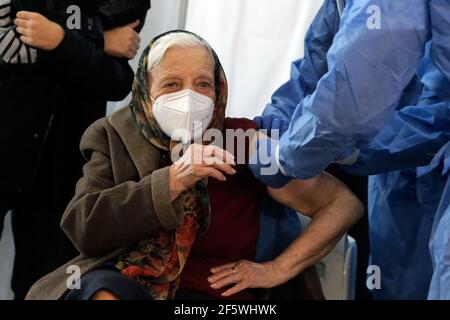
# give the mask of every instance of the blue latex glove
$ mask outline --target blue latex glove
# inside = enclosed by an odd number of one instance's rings
[[[292,178],[285,176],[282,172],[277,159],[278,145],[278,141],[270,138],[265,139],[259,139],[257,143],[257,152],[249,157],[249,168],[255,177],[256,178],[266,185],[275,188],[283,188]]]
[[[263,116],[265,115],[261,116],[255,117],[253,121],[258,125],[259,129],[267,130],[267,134],[268,136],[272,136],[272,130],[279,130],[279,134],[278,137],[280,137],[286,132],[289,127],[289,122],[288,122],[281,118],[271,115]]]

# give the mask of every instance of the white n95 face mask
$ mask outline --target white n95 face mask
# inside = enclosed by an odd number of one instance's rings
[[[200,138],[209,125],[212,119],[214,111],[214,101],[210,98],[206,96],[189,89],[181,91],[167,94],[158,97],[153,104],[153,112],[155,119],[163,132],[173,140],[187,143],[192,140]]]

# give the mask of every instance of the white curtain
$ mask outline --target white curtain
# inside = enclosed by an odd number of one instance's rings
[[[322,0],[189,0],[186,21],[186,29],[200,35],[208,41],[217,52],[223,65],[229,81],[229,102],[227,112],[228,116],[237,117],[252,117],[261,113],[274,91],[289,78],[291,62],[303,56],[303,43],[305,34],[312,20],[323,2]]]
[[[164,32],[175,29],[182,29],[185,23],[187,0],[151,0],[152,7],[147,16],[146,23],[140,34],[141,38],[141,47],[137,55],[130,63],[134,71],[136,71],[141,54],[150,41],[156,36]],[[119,102],[108,102],[108,114],[128,104],[131,98],[131,93],[127,98]]]

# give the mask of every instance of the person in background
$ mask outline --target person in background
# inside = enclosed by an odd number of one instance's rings
[[[274,94],[260,121],[267,126],[290,123],[290,127],[280,141],[279,165],[287,175],[308,178],[313,176],[332,161],[339,161],[348,156],[347,163],[357,162],[345,170],[352,174],[383,174],[370,179],[369,208],[371,251],[371,263],[381,267],[381,290],[374,290],[374,298],[395,299],[426,299],[432,268],[428,246],[433,218],[442,195],[430,189],[429,185],[440,185],[440,180],[431,181],[417,176],[415,167],[427,165],[438,150],[449,140],[449,109],[450,49],[448,40],[450,21],[442,12],[450,9],[449,3],[441,0],[407,2],[416,8],[414,18],[409,14],[401,1],[364,1],[348,3],[340,20],[335,1],[326,1],[309,32],[304,59],[294,62],[291,79]],[[381,22],[380,28],[368,28],[368,13],[379,9]]]
[[[81,135],[91,123],[105,115],[107,100],[122,100],[130,91],[133,79],[133,72],[127,61],[137,54],[140,39],[138,33],[144,22],[135,18],[129,24],[109,29],[103,28],[104,23],[95,8],[99,1],[65,1],[61,0],[37,1],[0,0],[0,123],[0,147],[3,151],[0,161],[0,222],[9,210],[13,210],[12,217],[16,251],[12,286],[16,299],[23,299],[32,282],[77,253],[60,230],[59,223],[63,211],[74,192],[74,184],[81,175],[82,159],[77,150]],[[67,20],[70,16],[67,9],[71,5],[78,5],[81,9],[81,29],[70,30],[67,26]]]

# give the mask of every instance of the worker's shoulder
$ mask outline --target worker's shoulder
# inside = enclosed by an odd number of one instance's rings
[[[253,121],[247,118],[226,118],[224,124],[224,129],[228,129],[235,130],[241,129],[245,131],[251,129],[258,130],[258,128],[257,124]]]

